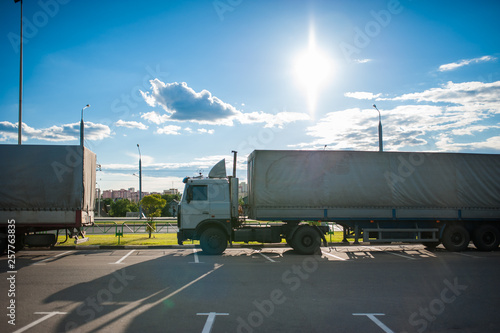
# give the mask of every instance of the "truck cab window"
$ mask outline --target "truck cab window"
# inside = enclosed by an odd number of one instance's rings
[[[205,201],[208,199],[207,192],[207,185],[191,185],[193,186],[189,186],[188,191],[188,199],[187,197],[188,202],[193,201]]]

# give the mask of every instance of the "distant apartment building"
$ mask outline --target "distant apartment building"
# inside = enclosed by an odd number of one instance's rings
[[[116,190],[106,190],[102,191],[102,199],[111,199],[115,201],[115,200],[120,199],[127,199],[131,201],[132,202],[138,202],[139,200],[139,192],[134,190],[136,189],[134,188],[129,188],[128,190],[124,189]],[[142,197],[146,196],[150,194],[150,192],[142,192]]]
[[[248,184],[245,182],[240,182],[238,188],[238,197],[241,198],[248,196]]]
[[[179,193],[178,189],[171,188],[173,189],[165,190],[163,191],[163,195],[174,195],[179,194]]]
[[[136,191],[133,187],[128,189],[112,190],[106,190],[102,191],[101,196],[102,199],[110,199],[114,200],[121,199],[127,199],[133,202],[139,202],[139,191]],[[163,193],[157,192],[142,192],[142,197],[152,194],[158,194],[162,195],[169,194],[174,194],[172,195],[179,194],[178,189],[171,189],[167,190],[164,190]],[[98,198],[100,189],[96,188],[96,198]]]

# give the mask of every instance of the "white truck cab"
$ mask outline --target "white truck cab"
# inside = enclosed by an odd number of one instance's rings
[[[179,244],[188,239],[199,239],[202,247],[205,252],[212,254],[222,253],[227,246],[227,242],[231,240],[231,233],[232,227],[238,225],[238,179],[234,177],[226,177],[225,168],[225,160],[221,160],[210,172],[208,178],[197,177],[192,179],[188,177],[184,179],[185,187],[178,209],[178,223],[179,231],[177,235]]]

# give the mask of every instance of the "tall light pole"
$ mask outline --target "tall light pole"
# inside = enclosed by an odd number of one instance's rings
[[[82,108],[81,115],[80,132],[80,144],[83,148],[84,144],[84,128],[83,111],[87,108],[91,106],[88,103],[86,106]]]
[[[379,115],[378,136],[379,134],[379,151],[382,152],[383,152],[383,146],[382,131],[381,114],[379,110],[378,109],[374,103],[373,106],[377,111],[378,111]]]
[[[22,145],[22,102],[23,80],[23,26],[22,22],[23,12],[23,4],[22,0],[14,0],[15,3],[20,2],[21,9],[20,20],[20,68],[19,91],[19,111],[18,134],[18,145]]]
[[[140,149],[140,147],[138,143],[137,146],[139,153],[139,194],[139,216],[141,220],[142,218],[142,206],[140,202],[142,199],[142,159]]]

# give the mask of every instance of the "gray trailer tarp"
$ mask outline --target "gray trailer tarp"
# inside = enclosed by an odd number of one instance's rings
[[[379,152],[339,151],[274,151],[256,150],[248,157],[248,172],[250,217],[263,219],[280,217],[305,216],[317,218],[328,217],[379,217],[395,217],[395,209],[402,216],[406,214],[408,218],[417,218],[421,216],[452,217],[457,215],[458,209],[466,215],[474,214],[475,210],[487,217],[500,217],[500,155],[483,154]]]
[[[95,193],[95,180],[96,157],[94,153],[87,149],[79,146],[35,145],[0,145],[0,154],[2,161],[0,168],[0,213],[3,218],[16,218],[16,224],[30,223],[39,224],[74,224],[78,218],[75,214],[80,210],[83,221],[88,221],[93,216]],[[2,220],[2,224],[6,222]]]

